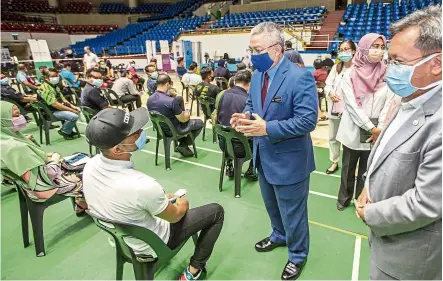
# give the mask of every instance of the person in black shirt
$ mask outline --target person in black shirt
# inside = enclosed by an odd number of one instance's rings
[[[200,74],[201,76],[203,81],[196,85],[196,96],[207,96],[212,98],[215,100],[220,90],[218,86],[210,83],[214,80],[214,73],[210,67],[204,67],[200,69]],[[211,107],[211,113],[214,109],[214,106]]]
[[[28,111],[34,111],[30,103],[31,102],[37,101],[37,95],[24,95],[9,85],[9,78],[4,73],[0,73],[0,84],[1,88],[0,95],[1,93],[0,99],[6,98],[10,99],[14,101],[25,108]],[[29,120],[26,115],[25,117],[28,121]]]
[[[186,73],[187,73],[187,70],[185,66],[184,65],[184,59],[183,57],[179,57],[178,59],[177,57],[177,75],[180,79],[181,81],[181,77]]]
[[[100,88],[103,82],[101,72],[97,69],[93,68],[88,70],[86,74],[87,82],[82,91],[81,94],[80,102],[82,106],[86,106],[92,109],[97,112],[105,108],[109,108],[110,106],[108,101],[102,94]]]
[[[248,96],[252,74],[249,70],[241,70],[236,73],[234,77],[235,83],[233,87],[225,91],[221,97],[218,109],[218,114],[217,123],[226,126],[230,126],[230,119],[234,113],[240,113],[244,110]],[[234,153],[240,157],[246,154],[245,153],[242,143],[233,141]],[[252,180],[257,180],[257,176],[254,170],[252,158],[248,169],[244,176]],[[232,178],[234,175],[232,160],[228,160],[226,167],[226,175]],[[225,140],[219,136],[219,145],[223,152],[225,149]],[[252,138],[249,139],[249,144],[252,150]]]
[[[241,62],[237,64],[237,72],[239,72],[239,71],[247,69],[247,67],[245,63]],[[229,79],[229,88],[232,88],[234,85],[234,76]]]
[[[178,134],[182,135],[192,131],[192,138],[195,139],[200,133],[204,125],[203,121],[199,119],[190,119],[190,112],[184,110],[184,106],[181,106],[177,96],[171,96],[170,92],[173,86],[171,78],[166,74],[159,74],[157,81],[157,89],[155,93],[149,97],[147,105],[149,111],[151,112],[155,111],[165,116],[170,120],[177,130]],[[180,139],[177,151],[185,157],[190,157],[195,154],[190,150],[189,145],[192,145],[192,140],[188,137],[186,138]],[[161,128],[168,134],[167,128],[163,127]]]
[[[228,82],[231,76],[231,75],[229,71],[226,67],[227,66],[227,62],[223,59],[220,59],[218,62],[218,68],[216,68],[214,73],[215,77],[224,77]]]

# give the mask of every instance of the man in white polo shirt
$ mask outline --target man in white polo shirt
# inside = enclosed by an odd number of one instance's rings
[[[189,209],[189,202],[172,194],[166,194],[160,184],[154,179],[134,168],[134,163],[130,161],[131,155],[143,148],[146,143],[147,137],[142,128],[149,122],[148,109],[141,107],[129,113],[123,110],[114,108],[104,109],[92,118],[86,129],[86,137],[89,143],[101,149],[102,153],[94,157],[86,164],[83,174],[83,190],[90,210],[93,215],[115,221],[137,225],[151,230],[171,248],[175,248],[188,238],[200,231],[197,246],[188,266],[180,277],[180,280],[197,280],[204,269],[207,261],[211,254],[222,228],[224,219],[224,211],[222,207],[215,203]],[[150,246],[139,240],[133,238],[124,240],[134,251],[136,255],[157,257],[155,253]],[[174,204],[169,200],[176,196]]]
[[[96,54],[95,54],[91,52],[89,47],[87,46],[85,47],[84,48],[85,54],[83,59],[84,67],[84,72],[85,72],[90,69],[96,67],[100,60],[99,59]]]

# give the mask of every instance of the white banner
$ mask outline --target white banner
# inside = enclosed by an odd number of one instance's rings
[[[11,63],[12,61],[9,50],[8,48],[1,48],[1,63]]]
[[[50,53],[46,40],[42,40],[28,39],[28,41],[34,62],[45,62],[52,61],[52,59],[50,55]]]
[[[169,54],[169,45],[167,40],[161,40],[159,41],[160,45],[160,48],[161,54]]]
[[[147,40],[146,43],[146,53],[148,62],[153,58],[155,57],[156,53],[156,48],[155,43],[156,41]]]

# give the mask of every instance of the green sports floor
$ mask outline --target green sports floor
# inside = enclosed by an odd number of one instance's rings
[[[134,154],[132,158],[136,168],[157,179],[164,187],[166,191],[172,193],[181,188],[186,188],[191,208],[211,202],[217,202],[225,208],[225,222],[222,232],[207,266],[208,272],[207,279],[214,280],[278,280],[287,259],[287,248],[278,248],[269,253],[259,253],[254,250],[255,243],[270,234],[270,223],[261,197],[258,182],[242,181],[242,198],[234,198],[233,181],[225,177],[223,192],[218,191],[221,157],[218,145],[212,143],[212,132],[207,128],[207,140],[203,142],[200,135],[197,141],[198,159],[192,158],[183,159],[178,153],[172,153],[171,171],[165,171],[162,144],[160,149],[159,166],[154,165],[155,133],[150,126],[145,130],[152,139],[141,152]],[[76,218],[68,199],[47,209],[44,216],[44,229],[46,256],[36,258],[33,242],[28,248],[23,248],[18,197],[10,186],[1,186],[1,279],[25,279],[60,280],[64,279],[89,280],[115,280],[115,251],[108,243],[108,236],[96,227],[89,216]],[[356,218],[354,208],[351,207],[342,212],[337,211],[335,205],[340,179],[338,174],[331,176],[323,173],[329,165],[327,148],[315,147],[317,171],[312,174],[308,204],[310,225],[310,250],[308,261],[300,279],[324,279],[346,280],[369,279],[369,250],[367,236],[368,228]],[[51,130],[51,145],[42,147],[48,152],[58,152],[65,156],[79,151],[88,152],[88,146],[84,137],[70,141],[64,141],[55,130]],[[156,275],[156,279],[169,280],[176,279],[188,262],[193,250],[193,244],[190,240],[172,262]],[[125,264],[124,279],[133,280],[132,265]],[[24,133],[32,133],[38,140],[39,134],[35,125],[29,124]],[[85,124],[79,124],[79,130],[84,133]],[[30,240],[33,241],[30,222]]]

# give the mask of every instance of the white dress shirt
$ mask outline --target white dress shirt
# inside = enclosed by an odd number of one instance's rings
[[[396,133],[410,118],[414,113],[422,107],[424,103],[430,99],[433,95],[441,90],[442,86],[440,85],[431,90],[424,94],[408,102],[402,102],[399,111],[390,124],[379,141],[380,142],[376,150],[370,166],[368,169],[365,185],[368,190],[366,191],[369,197],[369,178],[373,170],[374,166],[378,160],[385,147]]]
[[[185,86],[191,85],[194,86],[202,82],[202,79],[200,75],[195,73],[187,72],[189,73],[185,73],[182,78],[182,81]]]
[[[332,109],[335,103],[333,102],[329,96],[329,95],[332,91],[336,95],[341,98],[344,103],[342,95],[343,96],[341,88],[341,81],[343,78],[345,74],[349,75],[349,73],[353,68],[353,66],[347,68],[343,66],[341,73],[337,73],[337,68],[338,64],[337,64],[332,67],[332,68],[325,82],[326,85],[324,89],[324,93],[326,97],[328,106],[328,114],[329,118],[335,119],[339,119],[340,117],[332,115],[331,116]]]
[[[362,108],[358,106],[355,98],[350,76],[351,72],[347,72],[342,79],[341,87],[345,105],[345,109],[342,115],[341,120],[336,139],[347,147],[353,150],[371,150],[373,144],[369,143],[360,143],[360,128],[368,131],[375,127],[369,118],[378,118],[378,124],[376,128],[383,129],[385,119],[390,106],[390,102],[394,95],[386,85],[373,94],[363,94],[361,97]]]
[[[86,52],[83,60],[86,66],[86,69],[89,69],[95,67],[98,63],[100,61],[96,54],[95,54],[91,52],[89,55]]]

